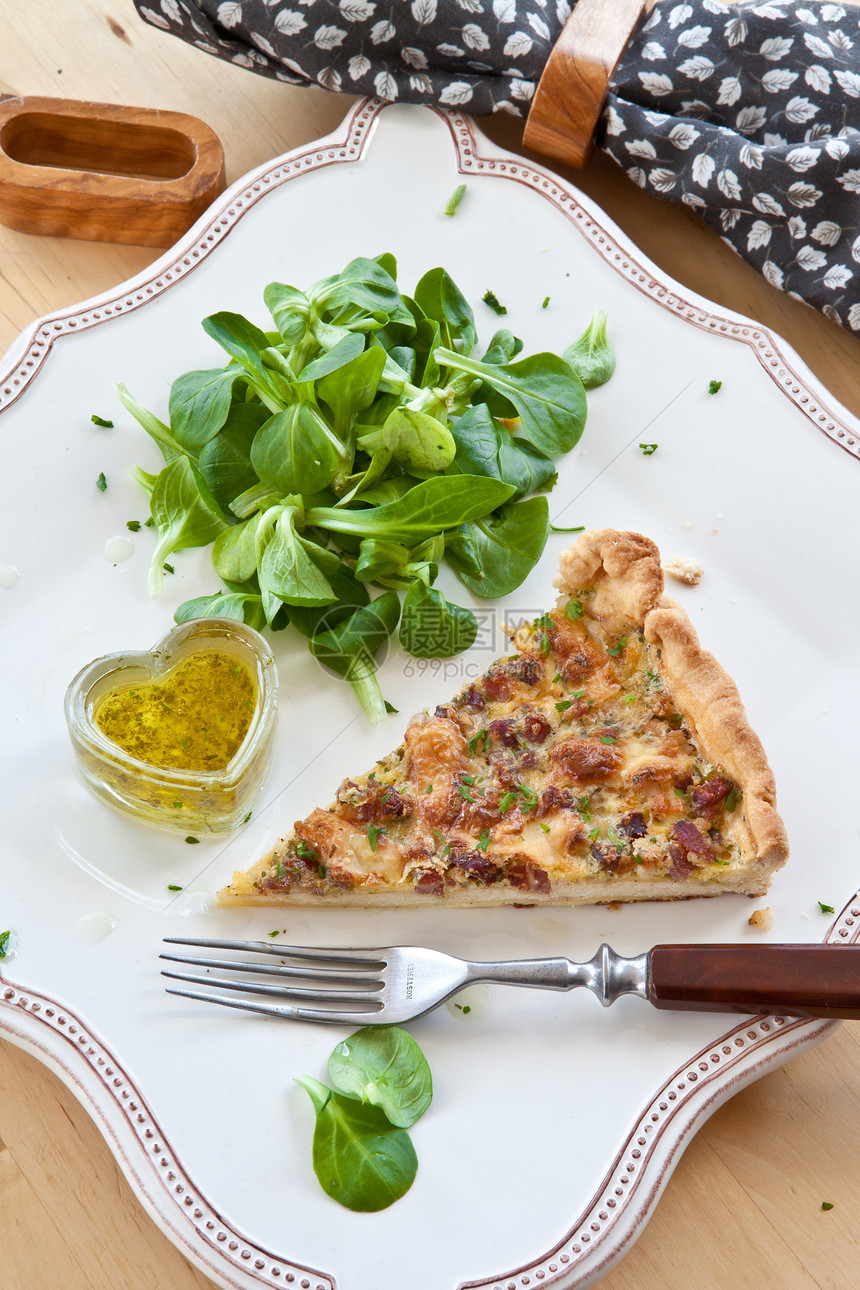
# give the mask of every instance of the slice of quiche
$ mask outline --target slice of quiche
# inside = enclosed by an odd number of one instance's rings
[[[636,533],[596,530],[584,533],[560,559],[557,607],[515,632],[515,653],[499,660],[450,702],[411,719],[402,746],[368,772],[342,782],[334,803],[298,821],[272,852],[219,893],[220,903],[363,906],[482,905],[618,902],[677,899],[731,892],[760,897],[788,856],[786,832],[776,807],[774,779],[761,743],[751,728],[734,682],[703,648],[684,609],[664,596],[659,552],[652,541]]]

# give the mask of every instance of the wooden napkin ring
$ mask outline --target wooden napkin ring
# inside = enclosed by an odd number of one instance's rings
[[[163,248],[173,244],[225,188],[223,146],[206,123],[183,113],[54,98],[10,96],[0,100],[0,222],[21,232]]]
[[[523,142],[535,151],[577,168],[584,166],[594,146],[594,132],[604,104],[609,84],[646,7],[647,0],[578,0],[552,52],[539,82],[525,127]]]

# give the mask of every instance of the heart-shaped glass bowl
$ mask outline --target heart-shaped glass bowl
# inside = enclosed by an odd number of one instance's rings
[[[150,824],[185,834],[221,834],[230,832],[245,820],[261,789],[272,758],[276,728],[278,689],[275,661],[264,639],[253,629],[227,618],[196,619],[170,631],[151,650],[104,655],[83,668],[70,684],[65,697],[65,715],[77,761],[85,781],[103,801]],[[222,768],[205,770],[185,769],[155,764],[109,738],[96,719],[109,697],[159,692],[190,659],[201,677],[206,675],[207,661],[213,665],[224,655],[234,662],[234,675],[250,676],[254,690],[250,719],[239,747]],[[186,701],[199,704],[201,723],[218,712],[219,697],[199,683]],[[129,723],[137,719],[130,709]]]

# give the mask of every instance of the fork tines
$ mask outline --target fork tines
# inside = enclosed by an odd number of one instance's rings
[[[275,964],[246,959],[196,957],[162,953],[160,959],[185,966],[207,969],[206,975],[162,970],[162,975],[173,980],[237,993],[267,996],[283,1001],[279,1003],[254,1002],[232,998],[227,994],[207,993],[168,987],[168,993],[285,1018],[339,1021],[351,1016],[374,1015],[382,1009],[382,1002],[372,997],[384,987],[380,974],[386,964],[376,950],[373,955],[362,955],[361,951],[338,948],[312,948],[233,940],[165,938],[165,944],[205,949],[242,951],[277,957],[280,961]],[[211,968],[254,977],[266,976],[268,981],[209,975]],[[310,1007],[295,1006],[302,999],[316,1006]]]

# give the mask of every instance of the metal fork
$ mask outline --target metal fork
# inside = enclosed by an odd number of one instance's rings
[[[280,960],[275,964],[246,959],[192,957],[165,953],[162,960],[209,970],[205,975],[164,970],[162,975],[188,984],[209,987],[208,991],[168,988],[169,993],[286,1019],[345,1024],[395,1025],[422,1017],[471,984],[486,983],[565,991],[581,986],[591,990],[605,1007],[629,993],[661,1009],[860,1019],[860,945],[759,944],[663,945],[629,959],[602,944],[592,959],[580,964],[564,958],[527,959],[496,962],[472,962],[426,948],[403,946],[379,948],[316,948],[247,941],[166,938],[165,944],[215,950],[251,952]],[[281,1002],[254,1001],[214,991],[267,997]],[[208,975],[211,970],[250,975],[251,979]]]

